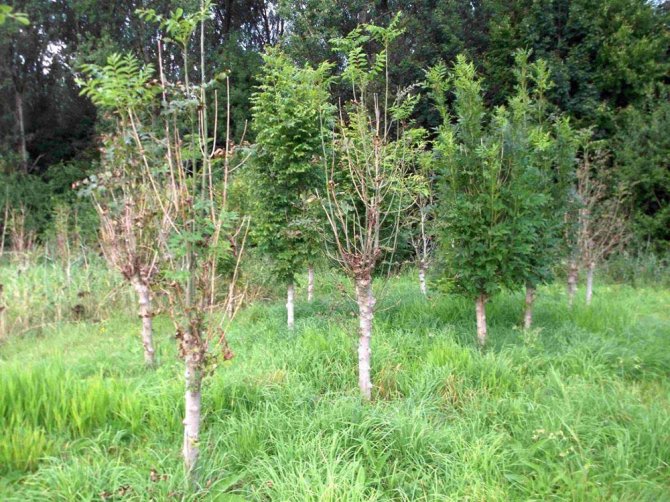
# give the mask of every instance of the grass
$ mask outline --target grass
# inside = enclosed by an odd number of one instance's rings
[[[157,318],[158,370],[144,369],[136,317],[122,311],[102,321],[61,322],[8,339],[0,348],[0,498],[4,501],[47,500],[264,500],[281,501],[462,500],[480,501],[535,500],[670,500],[670,290],[618,285],[597,286],[593,307],[566,308],[562,285],[541,289],[532,332],[518,330],[523,300],[520,295],[501,294],[489,304],[490,346],[482,352],[475,346],[473,305],[463,299],[439,294],[427,300],[419,297],[413,275],[393,279],[378,307],[373,338],[374,402],[363,405],[357,395],[354,303],[339,293],[337,276],[317,277],[317,301],[297,304],[297,329],[291,334],[285,329],[283,302],[257,303],[242,312],[228,336],[236,356],[206,382],[201,462],[197,485],[187,490],[180,459],[182,379],[169,321]]]

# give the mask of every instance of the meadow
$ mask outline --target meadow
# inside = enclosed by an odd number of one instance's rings
[[[591,308],[580,302],[568,310],[562,283],[540,288],[533,331],[519,329],[524,298],[519,294],[500,294],[489,303],[489,345],[481,351],[476,344],[472,302],[441,292],[422,298],[413,270],[376,287],[381,292],[373,334],[373,401],[362,402],[356,384],[356,309],[346,278],[326,271],[317,274],[316,301],[307,305],[303,286],[297,289],[296,330],[287,331],[282,301],[260,301],[242,310],[227,335],[235,356],[207,378],[204,389],[202,455],[195,482],[189,487],[178,449],[183,411],[183,365],[175,356],[174,330],[167,316],[156,318],[157,369],[144,368],[138,323],[128,293],[103,271],[76,267],[72,274],[91,289],[83,296],[76,283],[40,300],[38,285],[62,281],[55,267],[41,265],[19,275],[16,268],[0,267],[6,302],[33,301],[19,306],[35,327],[4,338],[0,347],[0,496],[3,501],[153,500],[292,501],[455,500],[487,501],[524,500],[670,500],[670,289],[651,285],[599,284]],[[8,309],[5,323],[27,322]],[[91,304],[72,310],[83,298]]]

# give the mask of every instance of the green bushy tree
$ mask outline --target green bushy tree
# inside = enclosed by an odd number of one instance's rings
[[[252,97],[252,129],[256,137],[251,175],[254,194],[254,233],[262,251],[272,259],[274,277],[287,287],[287,315],[289,329],[294,325],[294,285],[297,275],[306,265],[310,267],[319,246],[317,234],[320,221],[319,214],[313,210],[316,190],[323,185],[323,170],[319,158],[323,156],[323,131],[332,126],[333,107],[329,103],[330,63],[323,63],[316,68],[296,66],[287,56],[277,49],[269,49],[264,56],[264,66],[259,77],[260,85]]]
[[[485,306],[487,299],[501,288],[517,289],[532,269],[529,257],[538,252],[536,238],[541,217],[548,200],[547,195],[536,188],[541,175],[530,154],[546,142],[541,134],[530,135],[523,120],[529,106],[524,97],[510,102],[510,106],[490,110],[484,105],[482,83],[476,75],[474,65],[459,55],[451,72],[442,64],[429,70],[428,79],[437,108],[443,119],[435,141],[436,169],[440,177],[439,208],[437,215],[441,224],[441,252],[449,271],[449,280],[455,289],[475,300],[477,319],[477,337],[480,345],[485,345],[487,333]],[[453,116],[446,102],[450,91],[454,93]]]
[[[532,310],[537,286],[553,279],[553,270],[565,253],[564,234],[566,223],[566,212],[576,201],[570,196],[574,186],[577,142],[577,134],[571,126],[568,118],[558,115],[553,118],[549,116],[546,94],[552,85],[547,64],[542,59],[530,64],[530,51],[517,51],[515,58],[516,94],[508,100],[509,118],[502,152],[503,162],[508,163],[510,172],[515,172],[519,181],[523,176],[525,185],[534,187],[535,195],[523,211],[513,217],[525,221],[529,227],[525,235],[530,245],[524,247],[526,254],[519,262],[518,281],[526,287],[526,306],[524,316],[524,328],[529,329],[532,323]]]

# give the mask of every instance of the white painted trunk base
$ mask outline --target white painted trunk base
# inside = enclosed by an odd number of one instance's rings
[[[372,387],[371,376],[371,346],[372,324],[374,313],[374,307],[375,301],[372,289],[371,278],[357,279],[356,286],[357,301],[359,309],[359,342],[358,351],[359,373],[359,389],[364,399],[370,400]]]
[[[139,277],[134,277],[131,282],[138,296],[139,308],[139,315],[142,321],[141,337],[144,349],[144,359],[147,366],[153,366],[155,363],[155,352],[153,344],[152,315],[151,296],[149,286],[141,281]]]
[[[420,290],[421,292],[424,296],[427,295],[427,288],[425,274],[425,266],[422,262],[419,267],[419,273],[418,271]]]
[[[201,417],[201,384],[202,376],[192,355],[187,355],[186,359],[185,376],[185,414],[183,422],[184,428],[183,453],[184,462],[186,470],[190,473],[196,466],[199,454],[199,436]]]
[[[535,288],[527,284],[526,289],[525,305],[524,320],[524,329],[528,330],[532,327],[533,307],[535,296]]]
[[[569,265],[567,280],[567,284],[568,306],[572,307],[574,303],[574,299],[576,292],[577,288],[578,276],[578,267],[576,263],[572,262]]]
[[[476,300],[476,311],[477,333],[477,339],[480,346],[482,347],[485,345],[487,337],[487,327],[485,307],[486,300],[486,296],[482,294]]]
[[[307,299],[310,304],[313,301],[314,291],[314,268],[311,266],[309,266],[308,271],[307,294]]]
[[[586,289],[586,305],[591,305],[593,293],[593,280],[595,267],[595,263],[591,262],[588,266],[587,270]]]
[[[293,283],[290,283],[287,289],[287,301],[286,305],[287,311],[287,325],[289,329],[294,329],[294,307],[295,287]]]

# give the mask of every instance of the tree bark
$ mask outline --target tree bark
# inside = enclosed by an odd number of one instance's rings
[[[477,333],[478,344],[482,347],[485,345],[487,337],[487,328],[485,308],[485,304],[487,299],[486,295],[482,294],[476,298],[476,311]]]
[[[144,349],[144,359],[147,366],[153,366],[155,363],[155,352],[153,344],[152,316],[153,314],[152,310],[150,290],[147,284],[142,281],[138,276],[133,276],[131,282],[138,296],[139,310],[139,315],[142,321],[141,337]]]
[[[235,282],[231,281],[229,285],[228,292],[228,296],[226,306],[226,314],[229,319],[232,319],[235,309]]]
[[[427,295],[427,289],[425,275],[426,271],[426,267],[424,261],[423,263],[423,259],[419,264],[419,273],[418,271],[420,289],[421,293],[425,296]]]
[[[524,321],[524,329],[528,330],[532,327],[533,307],[535,296],[535,288],[527,283],[526,288],[525,306]]]
[[[593,287],[593,278],[595,267],[595,262],[590,262],[587,269],[586,292],[586,305],[590,305],[592,301]]]
[[[294,329],[294,303],[295,287],[293,283],[290,283],[287,289],[287,301],[286,305],[287,311],[287,324],[289,329]]]
[[[20,92],[16,90],[15,96],[17,120],[19,131],[19,142],[20,155],[22,163],[22,170],[27,173],[28,169],[28,156],[26,139],[25,128],[23,104],[23,98]]]
[[[576,292],[577,288],[578,272],[578,268],[577,264],[573,260],[569,264],[567,282],[568,306],[571,308],[573,305]]]
[[[307,299],[310,304],[313,301],[314,287],[314,270],[313,266],[310,265],[308,268],[308,272],[307,295]]]
[[[374,313],[375,298],[372,289],[372,283],[370,275],[366,277],[356,279],[356,292],[359,311],[359,342],[358,351],[359,373],[359,386],[362,396],[367,400],[371,400],[371,391],[372,387],[371,376],[371,346],[372,324]]]
[[[201,394],[202,374],[197,362],[198,352],[190,349],[185,358],[185,416],[183,421],[184,429],[183,454],[186,470],[190,474],[196,466],[199,454],[199,436],[201,417]]]

